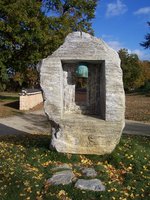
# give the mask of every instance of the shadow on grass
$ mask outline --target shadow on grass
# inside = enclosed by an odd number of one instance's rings
[[[38,153],[41,154],[45,155],[45,158],[43,158],[45,161],[52,160],[58,161],[63,163],[70,162],[70,158],[67,157],[67,154],[58,152],[54,149],[50,149],[49,147],[51,138],[51,135],[33,134],[29,134],[25,132],[16,130],[16,129],[0,124],[0,142],[4,142],[2,143],[6,144],[6,148],[10,146],[12,144],[14,144],[13,151],[16,152],[19,147],[17,147],[17,145],[20,146],[20,145],[24,147],[26,149],[25,151],[25,155],[26,155],[28,160],[32,160],[33,154],[34,154],[36,158],[37,154],[36,152],[34,152],[35,147],[37,150],[38,148]],[[71,157],[71,161],[74,162],[79,162],[80,159],[78,155],[72,155]],[[2,128],[6,130],[2,136],[1,132]]]
[[[8,143],[12,143],[16,145],[21,145],[27,148],[32,147],[43,147],[47,149],[49,148],[49,144],[51,137],[50,135],[31,134],[21,131],[18,130],[2,124],[0,124],[0,141],[3,142]]]
[[[5,102],[4,106],[12,108],[19,110],[19,101],[12,101],[14,102],[6,103]]]

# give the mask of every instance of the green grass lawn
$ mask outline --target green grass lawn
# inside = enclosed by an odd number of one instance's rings
[[[150,199],[149,193],[150,183],[149,169],[150,159],[149,138],[137,136],[123,136],[119,144],[112,154],[103,156],[89,155],[75,155],[59,153],[48,149],[50,136],[44,135],[20,135],[18,136],[0,136],[0,199],[5,200],[58,200],[56,199],[65,200],[95,200],[99,199],[106,200],[113,199],[120,200],[133,199],[142,200],[140,199],[146,200]],[[106,185],[106,192],[99,192],[83,191],[74,188],[74,183],[66,186],[61,185],[59,186],[46,186],[45,181],[52,176],[51,168],[62,163],[69,163],[78,178],[83,176],[79,171],[80,166],[94,167],[98,174],[98,178]]]
[[[19,101],[19,93],[13,92],[0,92],[0,102],[4,102],[15,101]]]

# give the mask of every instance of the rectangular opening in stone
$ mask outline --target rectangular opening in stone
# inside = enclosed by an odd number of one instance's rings
[[[63,109],[64,113],[75,113],[95,116],[102,119],[105,119],[105,108],[106,100],[105,102],[106,97],[105,84],[105,62],[103,61],[82,61],[64,60],[66,61],[62,61],[63,77]],[[83,75],[79,76],[79,70],[80,67],[84,69]],[[87,70],[86,72],[86,68],[87,66]]]

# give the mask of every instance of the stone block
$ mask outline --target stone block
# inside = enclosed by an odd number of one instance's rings
[[[52,139],[49,146],[54,148],[60,152],[87,154],[104,154],[111,153],[118,143],[120,139],[122,131],[124,127],[125,99],[122,77],[122,71],[120,65],[120,60],[117,52],[108,46],[105,42],[86,33],[72,32],[66,38],[64,44],[57,49],[54,53],[41,61],[37,67],[40,73],[41,89],[42,87],[44,98],[44,109],[50,120],[52,128]],[[76,75],[75,77],[76,67],[83,62],[87,64],[88,68],[88,74],[86,95],[85,102],[77,102],[76,99]]]

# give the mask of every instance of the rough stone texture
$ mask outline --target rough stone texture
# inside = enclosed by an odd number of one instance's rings
[[[120,60],[118,54],[105,43],[101,40],[94,37],[86,33],[74,32],[66,37],[64,44],[57,49],[52,55],[42,60],[37,67],[40,73],[40,81],[45,101],[44,104],[45,111],[51,122],[52,128],[52,135],[51,146],[55,148],[57,151],[62,152],[86,154],[104,154],[112,152],[118,142],[119,142],[124,125],[125,99],[122,78],[122,71],[120,67]],[[87,62],[89,70],[88,87],[88,98],[86,108],[76,105],[75,98],[75,85],[73,81],[73,66],[78,66],[76,65],[81,62]],[[90,111],[89,115],[81,115],[84,108]],[[95,114],[91,117],[90,114]]]
[[[71,166],[65,163],[66,164],[62,164],[58,166],[51,169],[52,171],[56,171],[64,169],[68,169],[66,170],[70,169],[71,171],[72,167]]]
[[[83,180],[85,179],[78,179],[77,183],[76,181],[75,187],[81,189],[81,190],[85,190],[100,191],[105,191],[105,187],[99,179]]]
[[[119,141],[122,127],[122,124],[119,122],[111,122],[92,117],[87,115],[75,114],[65,114],[61,122],[61,128],[59,128],[57,132],[52,133],[52,138],[51,145],[56,147],[57,150],[61,152],[65,152],[89,154],[102,154],[111,153],[111,152]]]
[[[76,179],[75,176],[71,170],[63,170],[65,171],[57,172],[51,177],[51,178],[46,181],[47,184],[58,185],[63,184],[61,185],[66,185],[71,183],[73,179],[74,180]]]
[[[81,169],[83,174],[88,177],[93,177],[97,176],[97,173],[94,168],[83,168]]]

